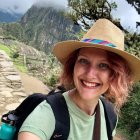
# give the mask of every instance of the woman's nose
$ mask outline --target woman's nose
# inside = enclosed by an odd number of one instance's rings
[[[98,71],[97,67],[93,66],[91,66],[87,68],[86,73],[89,78],[96,77],[98,73]]]

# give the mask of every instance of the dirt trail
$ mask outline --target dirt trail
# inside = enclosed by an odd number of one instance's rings
[[[38,92],[41,93],[48,93],[49,89],[45,84],[44,86],[44,83],[36,78],[28,75],[24,73],[20,73],[22,72],[18,73],[20,74],[21,80],[23,84],[23,86],[25,90],[25,91],[27,94],[38,93]]]

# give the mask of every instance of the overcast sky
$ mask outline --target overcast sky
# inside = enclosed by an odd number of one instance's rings
[[[135,9],[130,5],[126,2],[126,0],[113,0],[115,1],[118,5],[117,11],[113,11],[114,18],[115,17],[121,18],[121,23],[124,27],[128,29],[129,27],[130,29],[131,30],[136,30],[136,26],[135,22],[138,21],[140,22],[140,15],[138,15]],[[52,4],[59,5],[58,7],[66,7],[67,3],[67,0],[0,0],[0,9],[6,10],[11,12],[12,11],[18,13],[25,13],[32,5],[33,4],[37,2],[46,1]],[[114,1],[112,0],[110,0],[108,1]],[[48,5],[48,3],[45,4]]]

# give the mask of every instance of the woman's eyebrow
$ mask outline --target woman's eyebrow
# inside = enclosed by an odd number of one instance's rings
[[[79,57],[83,57],[87,58],[87,56],[79,54],[78,58]]]

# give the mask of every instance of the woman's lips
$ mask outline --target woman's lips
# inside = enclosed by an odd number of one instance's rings
[[[93,88],[100,86],[101,84],[94,82],[89,82],[82,80],[81,79],[82,85],[83,83],[86,87]]]

